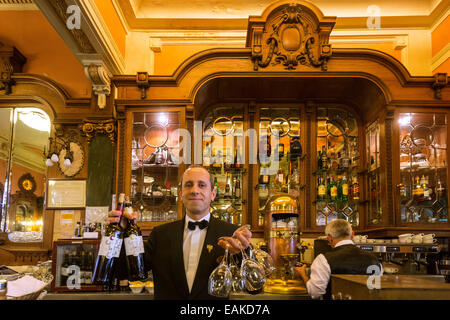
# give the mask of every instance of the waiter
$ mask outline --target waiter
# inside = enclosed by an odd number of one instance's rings
[[[306,275],[306,265],[295,268],[305,283],[309,295],[314,299],[331,299],[331,283],[330,278],[331,274],[372,274],[373,270],[379,270],[378,276],[382,274],[382,266],[375,256],[360,249],[353,242],[353,232],[350,223],[345,220],[338,219],[327,224],[325,230],[329,243],[333,249],[325,254],[320,254],[316,257],[311,266],[311,279]]]
[[[191,165],[183,174],[179,189],[179,193],[187,214],[180,220],[155,227],[145,245],[145,267],[153,271],[155,299],[181,299],[185,300],[196,299],[216,299],[208,294],[208,277],[217,266],[224,253],[224,249],[227,245],[230,253],[237,254],[248,247],[251,239],[251,233],[248,229],[236,230],[237,226],[212,217],[209,211],[210,205],[218,192],[214,187],[214,181],[207,169],[198,165]],[[121,211],[110,211],[108,223],[116,222],[120,220]],[[129,219],[137,219],[137,212],[130,216],[124,213],[125,217]],[[229,236],[228,241],[218,240],[220,236]],[[127,225],[122,225],[123,229]]]

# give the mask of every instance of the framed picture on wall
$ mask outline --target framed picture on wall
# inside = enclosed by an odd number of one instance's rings
[[[54,209],[65,208],[84,208],[86,205],[86,180],[71,180],[51,179],[48,181],[47,196],[47,203],[46,207]]]

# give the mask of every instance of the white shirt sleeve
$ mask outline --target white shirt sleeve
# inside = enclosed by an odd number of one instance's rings
[[[307,289],[308,293],[313,299],[317,299],[326,293],[327,286],[330,280],[331,269],[324,255],[320,253],[313,262],[311,266],[311,271],[310,280],[306,284]]]

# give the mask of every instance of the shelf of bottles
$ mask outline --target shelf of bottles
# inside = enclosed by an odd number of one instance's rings
[[[130,195],[134,210],[139,214],[139,221],[163,222],[177,220],[177,185],[178,181],[179,145],[180,136],[177,130],[180,126],[180,112],[136,112],[132,114],[133,120],[131,158],[131,172]]]
[[[405,223],[448,223],[448,198],[446,185],[447,181],[447,128],[446,115],[438,113],[399,113],[400,149],[400,183],[398,187],[401,217],[401,221]]]
[[[360,158],[358,150],[358,128],[356,119],[349,113],[343,109],[325,108],[319,108],[317,112],[317,169],[315,172],[316,184],[316,225],[323,226],[336,219],[345,219],[355,226],[359,225],[359,210],[360,194],[358,177],[358,173]]]
[[[368,223],[374,225],[382,224],[382,213],[381,180],[380,176],[381,172],[380,165],[380,130],[378,122],[374,122],[367,128],[366,133],[367,165],[366,165],[368,173],[367,175],[368,181],[367,188],[368,186]]]
[[[98,241],[79,241],[79,244],[72,244],[72,241],[55,241],[56,251],[56,259],[54,269],[54,287],[67,288],[70,286],[75,286],[76,284],[73,277],[76,267],[78,267],[80,271],[80,277],[79,282],[80,286],[92,286],[92,274],[94,269],[95,259],[97,257],[98,249]],[[68,278],[72,275],[71,279]]]
[[[299,199],[301,186],[300,181],[300,165],[303,154],[300,139],[300,123],[299,110],[296,108],[260,108],[259,127],[258,165],[259,179],[257,187],[258,197],[258,206],[257,225],[259,229],[265,226],[266,207],[271,196],[277,193],[283,193],[288,194],[298,201]]]
[[[244,154],[245,150],[243,140],[244,136],[243,127],[243,111],[235,108],[217,108],[206,117],[203,126],[203,166],[209,170],[214,180],[214,186],[216,190],[216,196],[210,207],[211,214],[215,217],[233,224],[242,225],[243,214],[245,201],[243,195],[243,177],[245,173],[244,165],[245,159]]]

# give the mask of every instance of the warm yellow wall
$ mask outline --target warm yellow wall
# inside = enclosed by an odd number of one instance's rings
[[[392,43],[365,43],[367,44],[361,43],[356,44],[346,43],[340,43],[338,44],[332,44],[333,49],[334,48],[364,48],[376,50],[381,51],[390,55],[402,62],[402,54],[401,50],[395,50]]]
[[[450,77],[450,58],[449,58],[437,68],[434,71],[433,69],[433,73],[447,73]]]
[[[95,3],[101,14],[107,26],[119,49],[123,57],[125,57],[126,45],[126,39],[127,33],[117,13],[111,0],[95,0]]]
[[[154,53],[154,75],[169,75],[173,74],[178,66],[182,63],[188,58],[198,52],[208,49],[213,48],[212,46],[204,46],[186,45],[181,46],[163,46],[161,52]]]
[[[40,11],[33,10],[31,11],[0,11],[0,41],[16,47],[27,59],[22,72],[43,75],[48,77],[62,86],[73,97],[90,97],[91,93],[91,85],[85,75],[82,67],[78,61]]]
[[[431,36],[432,38],[432,55],[434,56],[449,43],[450,43],[450,14],[446,19],[441,22],[438,27],[436,27]]]

